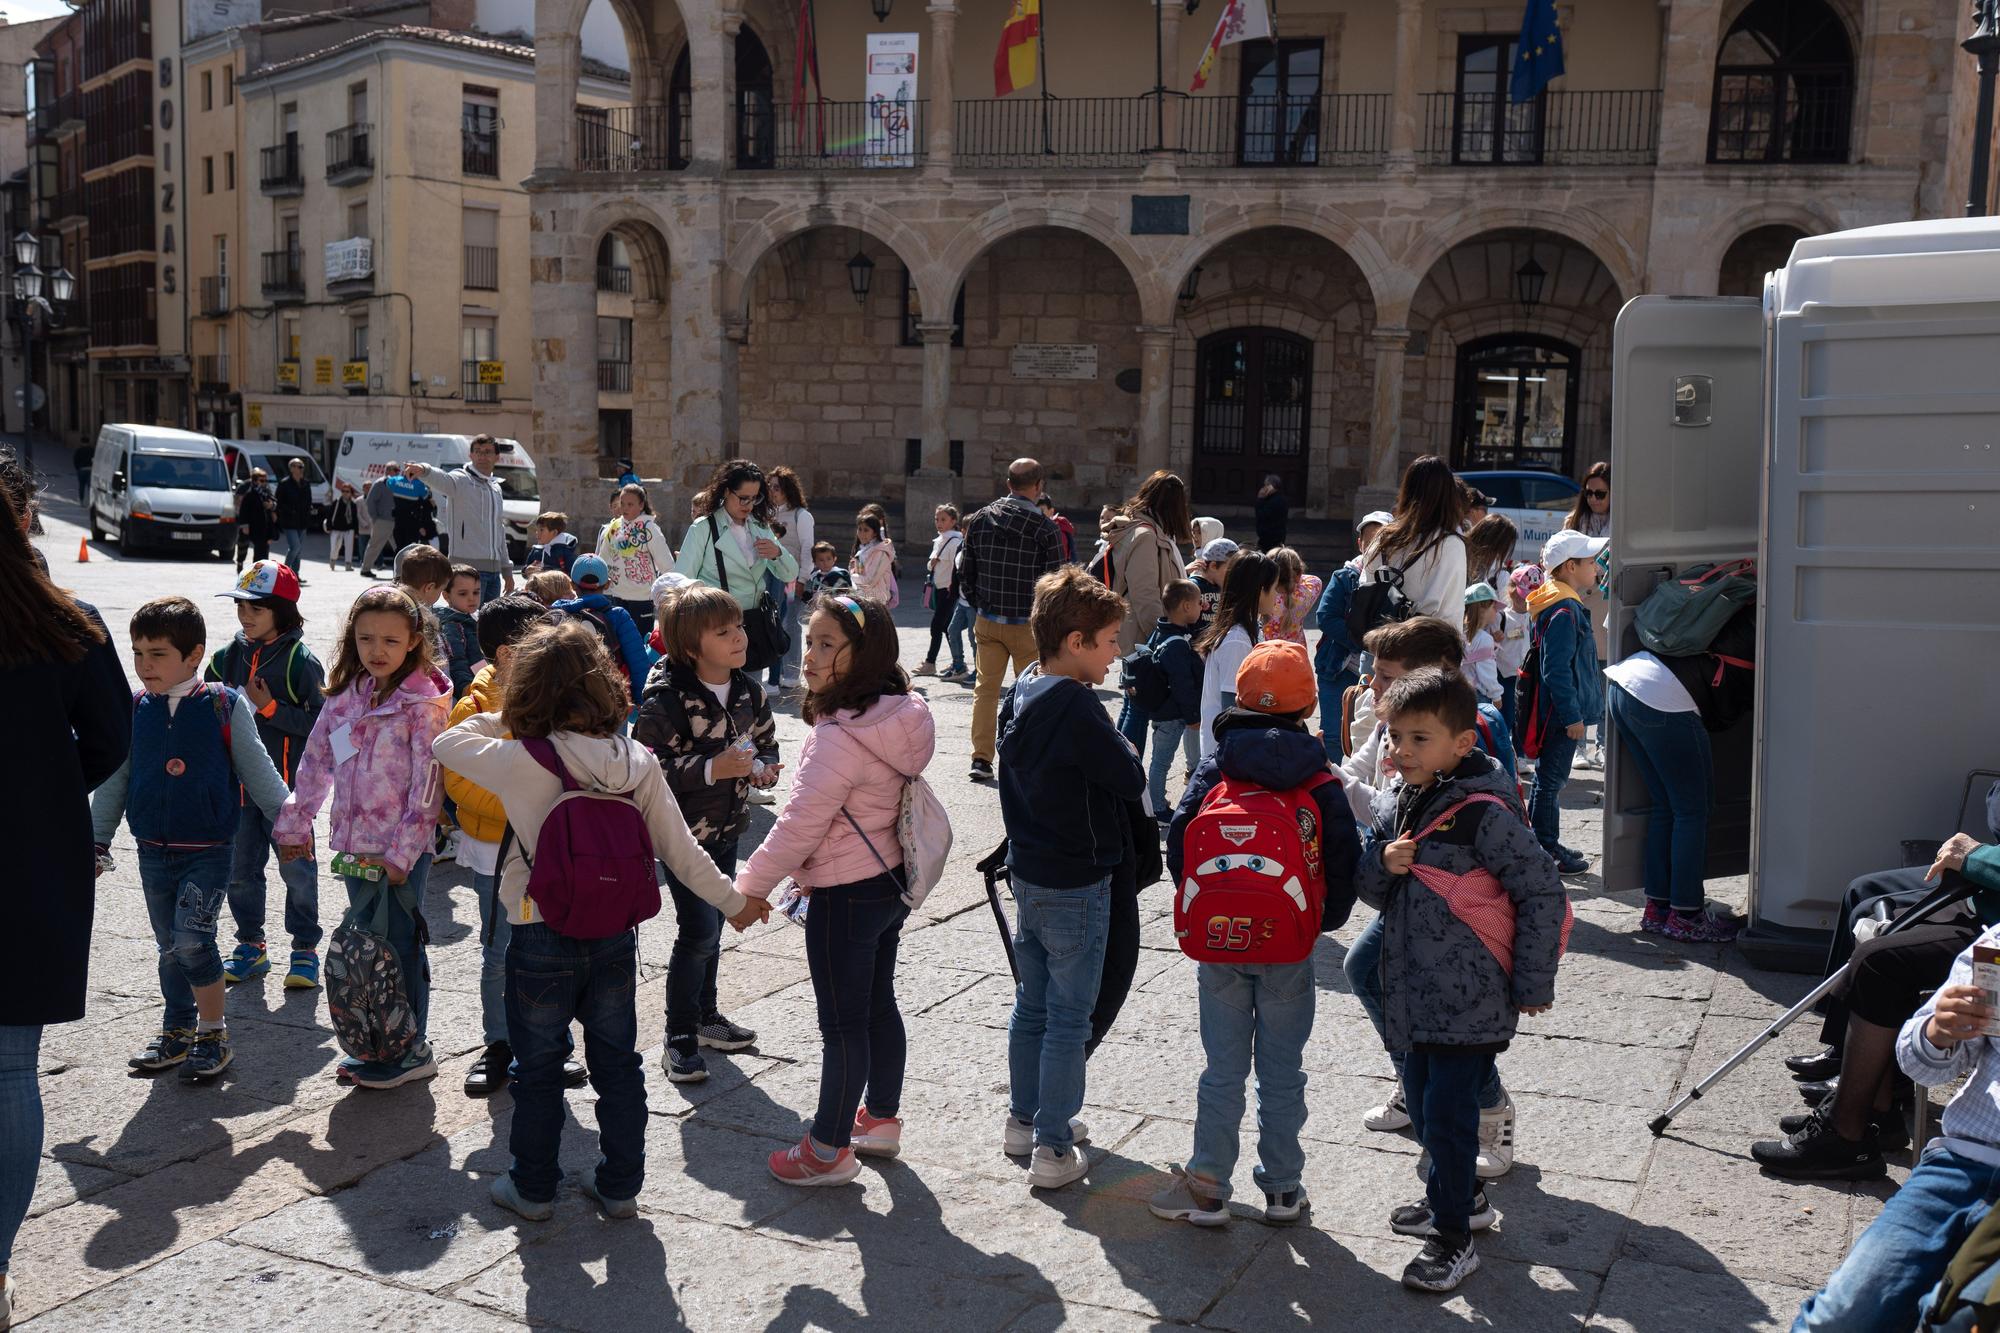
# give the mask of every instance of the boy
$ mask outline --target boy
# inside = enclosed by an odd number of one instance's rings
[[[1163,829],[1171,821],[1173,808],[1166,800],[1165,785],[1176,747],[1184,750],[1184,767],[1191,778],[1198,762],[1200,696],[1203,664],[1192,643],[1193,631],[1202,615],[1200,590],[1189,580],[1175,580],[1163,592],[1163,613],[1143,647],[1165,676],[1170,700],[1160,712],[1150,715],[1153,742],[1148,775],[1149,806]]]
[[[1088,1166],[1076,1143],[1073,1118],[1083,1104],[1085,1047],[1100,986],[1109,922],[1111,876],[1127,855],[1130,822],[1123,803],[1141,798],[1147,781],[1135,751],[1114,728],[1095,694],[1118,654],[1117,630],[1126,612],[1126,600],[1073,564],[1044,575],[1036,583],[1030,618],[1041,672],[1016,682],[1012,722],[1000,740],[1000,794],[1013,890],[1019,909],[1015,932],[1017,996],[1009,1027],[1010,1107],[1002,1148],[1012,1156],[1033,1154],[1027,1181],[1031,1188],[1058,1188],[1081,1178]]]
[[[593,553],[575,558],[570,570],[570,578],[577,591],[576,597],[555,601],[549,608],[560,615],[581,619],[593,627],[626,677],[629,696],[636,699],[643,690],[651,662],[644,639],[630,613],[607,597],[605,590],[612,582],[608,564]]]
[[[1587,728],[1604,716],[1601,670],[1589,613],[1575,589],[1592,586],[1595,576],[1594,562],[1609,540],[1589,537],[1574,529],[1555,532],[1544,544],[1541,564],[1548,578],[1528,596],[1532,642],[1540,648],[1533,707],[1521,706],[1524,732],[1531,712],[1545,718],[1529,805],[1536,837],[1565,876],[1588,871],[1589,859],[1560,843],[1560,796]]]
[[[1206,1227],[1225,1224],[1244,1105],[1243,1086],[1254,1063],[1257,1073],[1259,1164],[1254,1177],[1265,1195],[1265,1222],[1294,1224],[1306,1208],[1300,1133],[1307,1116],[1302,1053],[1313,1024],[1317,990],[1311,957],[1288,964],[1199,963],[1200,1030],[1207,1064],[1199,1082],[1193,1154],[1173,1185],[1149,1203],[1154,1215]],[[1302,645],[1271,641],[1254,647],[1236,674],[1236,705],[1216,719],[1217,748],[1200,766],[1172,821],[1166,845],[1171,884],[1183,884],[1187,826],[1222,779],[1272,792],[1291,792],[1330,772],[1324,748],[1305,726],[1316,705],[1316,681]],[[1319,929],[1328,932],[1345,923],[1355,900],[1353,877],[1361,846],[1337,778],[1310,792],[1318,814],[1316,832],[1302,839],[1308,863],[1279,867],[1280,875],[1308,876],[1316,859],[1326,889]]]
[[[1218,536],[1203,544],[1188,572],[1200,595],[1201,607],[1200,622],[1211,620],[1219,603],[1224,570],[1239,548],[1233,540]]]
[[[1561,882],[1525,822],[1515,782],[1476,748],[1475,694],[1457,673],[1427,667],[1398,679],[1381,699],[1398,786],[1380,795],[1355,881],[1359,898],[1379,910],[1395,967],[1382,969],[1386,1046],[1403,1054],[1403,1079],[1415,1135],[1429,1156],[1425,1199],[1393,1210],[1389,1224],[1396,1233],[1426,1238],[1423,1251],[1405,1267],[1401,1282],[1416,1291],[1450,1292],[1479,1266],[1471,1234],[1497,1220],[1476,1175],[1481,1087],[1516,1031],[1517,1015],[1542,1013],[1551,1007],[1565,911]]]
[[[136,843],[141,882],[159,954],[159,974],[165,1009],[161,1033],[127,1063],[149,1073],[180,1065],[182,1082],[205,1083],[217,1078],[232,1060],[224,1012],[223,968],[216,941],[216,922],[226,894],[237,822],[237,785],[273,821],[290,795],[264,748],[248,698],[231,687],[201,682],[207,628],[199,610],[184,597],[165,597],[142,604],[130,621],[135,670],[145,688],[134,696],[131,751],[126,763],[92,795],[95,849],[103,865],[121,817],[126,818]]]
[[[395,557],[394,578],[397,584],[417,605],[431,651],[433,664],[442,669],[449,658],[449,651],[443,637],[440,623],[434,609],[452,575],[453,565],[439,550],[426,544],[415,544],[402,548]]]
[[[436,665],[446,669],[452,683],[454,701],[462,696],[482,661],[475,618],[480,606],[481,572],[469,564],[452,564],[445,582],[442,599],[433,607],[447,651],[447,658]]]
[[[820,593],[835,591],[851,591],[853,585],[850,571],[837,563],[837,551],[831,542],[815,542],[811,550],[813,568],[799,582],[799,595],[801,603],[808,608]]]
[[[533,525],[532,534],[534,543],[529,552],[524,572],[531,573],[550,571],[568,574],[578,554],[577,538],[567,532],[567,515],[561,512],[551,511],[540,514]]]

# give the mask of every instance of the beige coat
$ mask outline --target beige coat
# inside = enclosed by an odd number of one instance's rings
[[[1136,521],[1121,514],[1106,525],[1103,537],[1113,544],[1114,589],[1126,597],[1130,608],[1118,634],[1120,655],[1128,654],[1149,636],[1164,611],[1164,589],[1171,583],[1186,577],[1183,557],[1177,544],[1148,521]]]

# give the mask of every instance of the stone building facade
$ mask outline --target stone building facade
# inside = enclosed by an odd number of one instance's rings
[[[1180,6],[1053,6],[1041,86],[996,100],[988,80],[1007,0],[899,0],[878,29],[863,5],[821,3],[816,49],[826,100],[793,108],[797,6],[772,0],[619,0],[634,74],[626,107],[580,107],[582,0],[539,0],[536,11],[535,164],[528,185],[533,298],[533,443],[550,493],[585,495],[618,454],[683,488],[736,452],[798,468],[812,490],[847,496],[986,496],[1008,457],[1034,452],[1054,467],[1067,506],[1119,496],[1155,466],[1184,471],[1204,504],[1240,503],[1269,470],[1311,511],[1341,517],[1377,503],[1410,457],[1435,451],[1462,467],[1544,467],[1575,474],[1608,453],[1610,333],[1622,303],[1641,293],[1750,292],[1800,235],[1960,211],[1970,173],[1972,65],[1956,45],[1968,20],[1957,0],[1609,0],[1561,6],[1568,72],[1533,102],[1511,103],[1506,82],[1521,9],[1419,0],[1292,0],[1274,42],[1229,46],[1201,94],[1182,97],[1214,20]],[[863,53],[872,32],[914,32],[919,54],[911,101],[870,104]]]

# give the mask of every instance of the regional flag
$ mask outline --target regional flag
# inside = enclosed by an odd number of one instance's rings
[[[1517,104],[1529,102],[1539,96],[1549,82],[1565,72],[1558,13],[1555,0],[1527,0],[1509,92],[1510,101]]]
[[[1040,0],[1015,0],[1011,14],[1004,26],[994,65],[995,96],[1002,97],[1036,82],[1040,37]]]
[[[1194,75],[1189,92],[1198,92],[1205,86],[1221,48],[1226,45],[1256,39],[1269,39],[1272,33],[1267,0],[1228,0],[1220,16],[1215,30]]]

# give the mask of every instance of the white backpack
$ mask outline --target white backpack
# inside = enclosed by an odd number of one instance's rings
[[[903,855],[903,901],[914,911],[942,879],[953,841],[953,833],[945,807],[923,775],[905,778],[899,798],[896,833]],[[888,874],[896,875],[850,813],[843,809],[842,813]]]

